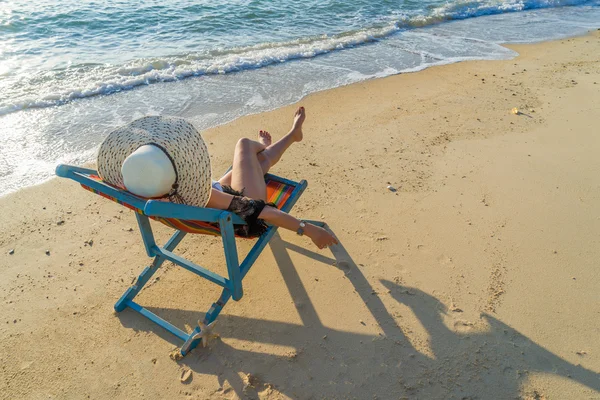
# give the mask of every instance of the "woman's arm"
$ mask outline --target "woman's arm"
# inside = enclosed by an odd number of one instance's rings
[[[259,215],[259,218],[264,220],[273,225],[296,232],[300,226],[300,221],[294,217],[273,207],[266,206]],[[337,239],[330,233],[324,229],[306,222],[304,234],[310,238],[320,249],[338,243]],[[233,195],[212,189],[211,196],[209,201],[206,207],[227,210],[229,207],[234,197]]]
[[[300,226],[300,221],[296,218],[274,207],[266,206],[258,217],[273,225],[296,232]],[[321,249],[338,243],[337,239],[332,234],[326,230],[310,223],[306,223],[306,227],[304,229],[304,234],[309,237],[313,241],[315,245]]]

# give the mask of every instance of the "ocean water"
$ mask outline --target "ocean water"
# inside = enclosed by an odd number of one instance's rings
[[[0,1],[0,195],[42,182],[52,176],[57,163],[80,164],[94,160],[97,147],[110,130],[148,113],[185,116],[202,129],[221,124],[243,115],[264,111],[297,101],[307,94],[376,77],[418,70],[434,65],[474,59],[506,59],[517,55],[499,43],[532,42],[575,35],[600,27],[600,0],[402,0],[306,0],[302,2],[279,2],[268,0],[223,0],[219,2],[197,1],[150,0],[143,2],[128,0],[38,0],[34,2]]]

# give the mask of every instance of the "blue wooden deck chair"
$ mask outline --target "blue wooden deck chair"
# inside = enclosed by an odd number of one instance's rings
[[[118,313],[128,307],[159,325],[184,341],[180,350],[181,356],[185,356],[201,342],[205,345],[212,325],[230,298],[238,302],[243,296],[242,281],[277,229],[273,225],[258,239],[244,260],[239,264],[234,231],[234,224],[246,224],[243,220],[235,214],[227,211],[189,206],[162,201],[144,199],[126,191],[103,182],[95,170],[66,165],[60,165],[55,169],[58,176],[71,179],[81,184],[83,188],[116,202],[134,211],[147,254],[154,259],[150,266],[145,268],[134,283],[113,306]],[[221,296],[206,313],[203,321],[189,334],[180,329],[133,301],[135,297],[166,259],[222,287]],[[221,276],[174,253],[172,253],[187,233],[221,235],[227,265],[228,277]],[[306,180],[296,182],[268,174],[264,176],[267,184],[267,201],[272,202],[285,213],[290,211],[307,186]],[[177,230],[162,248],[156,244],[150,224],[149,218],[159,221]],[[322,227],[323,223],[312,221]]]

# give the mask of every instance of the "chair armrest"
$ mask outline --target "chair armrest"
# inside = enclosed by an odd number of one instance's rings
[[[148,200],[143,210],[145,215],[153,217],[172,218],[210,222],[218,222],[223,213],[230,213],[234,224],[246,225],[245,221],[237,215],[223,210],[190,206],[182,204],[178,204],[169,202],[153,200]]]
[[[57,166],[56,171],[57,176],[71,179],[94,190],[103,195],[136,208],[142,209],[147,201],[122,190],[111,186],[101,181],[94,180],[88,176],[91,175],[96,175],[97,171],[90,169],[61,164]]]
[[[55,174],[60,177],[71,178],[73,173],[81,173],[90,175],[94,175],[98,174],[96,170],[80,167],[73,166],[64,164],[59,164],[55,170]]]

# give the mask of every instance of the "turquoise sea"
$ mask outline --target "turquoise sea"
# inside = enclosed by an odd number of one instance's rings
[[[372,78],[422,69],[429,66],[474,59],[501,59],[515,57],[515,53],[502,47],[498,43],[532,42],[575,35],[600,27],[600,0],[402,0],[307,0],[300,2],[225,0],[219,1],[38,0],[0,2],[0,195],[41,182],[52,176],[55,165],[60,162],[80,164],[94,160],[97,147],[109,131],[120,125],[147,114],[170,114],[189,118],[201,130],[247,114],[264,111],[294,102],[309,93]]]

